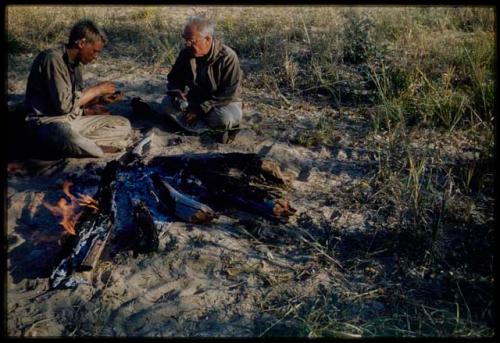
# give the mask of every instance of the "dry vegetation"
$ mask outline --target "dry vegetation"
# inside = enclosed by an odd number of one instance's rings
[[[276,133],[274,138],[311,149],[360,148],[370,153],[374,162],[356,185],[340,185],[322,199],[323,206],[332,206],[338,211],[320,222],[304,216],[293,226],[248,226],[247,232],[257,244],[294,247],[294,254],[308,257],[288,274],[265,275],[232,261],[232,273],[255,273],[266,285],[266,296],[261,299],[262,323],[258,335],[361,337],[376,336],[492,336],[494,332],[494,159],[495,123],[494,110],[496,79],[495,38],[496,30],[494,9],[479,7],[355,7],[212,7],[206,8],[176,7],[113,8],[62,7],[57,10],[31,6],[7,8],[8,81],[27,76],[30,61],[39,50],[64,41],[71,23],[82,17],[94,18],[107,31],[111,43],[101,59],[115,61],[130,60],[144,68],[170,68],[181,46],[180,27],[187,13],[203,12],[215,20],[219,36],[239,53],[245,73],[246,102],[253,109],[274,113],[310,109],[316,114],[303,116],[293,136]],[[333,270],[338,277],[338,286],[331,289],[319,289],[314,296],[303,296],[301,286],[315,270]],[[340,144],[341,122],[356,123],[351,147]],[[364,213],[364,222],[356,227],[341,215],[345,211]],[[294,119],[276,115],[275,129],[294,124]],[[257,96],[256,90],[262,90],[276,99],[269,105]],[[255,125],[257,133],[274,132]]]

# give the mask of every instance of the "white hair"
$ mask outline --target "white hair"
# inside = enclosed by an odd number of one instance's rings
[[[194,15],[196,16],[192,16],[188,17],[184,26],[184,29],[188,28],[196,27],[199,32],[201,36],[206,37],[208,36],[213,37],[214,33],[215,27],[214,23],[206,17],[200,16]]]

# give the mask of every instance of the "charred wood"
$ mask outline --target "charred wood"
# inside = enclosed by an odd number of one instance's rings
[[[151,129],[138,141],[121,156],[116,162],[119,165],[123,167],[126,166],[133,165],[137,163],[141,164],[140,158],[142,157],[150,150],[152,141],[154,136],[154,129]]]
[[[89,271],[93,270],[96,266],[105,247],[109,239],[111,231],[111,225],[110,218],[105,218],[101,225],[106,229],[102,230],[96,230],[95,235],[90,241],[89,247],[85,256],[80,264],[76,269],[78,272]]]
[[[81,281],[85,281],[90,275],[77,275],[76,273],[91,271],[96,265],[99,259],[103,249],[109,237],[111,225],[111,221],[109,216],[105,214],[96,214],[90,219],[83,222],[77,226],[78,232],[77,238],[71,241],[74,243],[71,254],[62,260],[50,276],[49,281],[51,288],[56,288],[61,285],[71,286]]]
[[[293,208],[292,208],[288,200],[284,199],[264,199],[261,201],[250,200],[240,196],[228,194],[222,194],[220,197],[219,202],[228,206],[237,208],[247,212],[263,216],[275,221],[284,222],[288,221],[288,218],[297,211]]]
[[[186,191],[194,191],[205,203],[213,203],[220,206],[237,208],[241,210],[264,216],[274,220],[285,221],[296,212],[292,207],[287,198],[287,192],[291,187],[291,181],[283,175],[278,163],[272,160],[263,158],[255,154],[235,153],[227,154],[198,154],[198,155],[159,157],[153,160],[150,164],[162,166],[171,173],[180,170],[177,174],[181,185]],[[194,187],[192,180],[199,181]]]
[[[146,205],[143,201],[137,201],[134,205],[134,225],[137,231],[136,244],[134,248],[134,254],[145,253],[153,252],[158,250],[159,242],[157,229],[152,216],[149,210]]]
[[[149,151],[151,147],[151,143],[154,135],[154,131],[150,130],[141,141],[139,141],[135,147],[132,150],[131,154],[137,157],[141,157]]]
[[[164,208],[168,213],[190,223],[202,223],[206,224],[212,221],[216,215],[214,211],[208,206],[197,201],[186,195],[185,195],[178,191],[167,182],[162,179],[159,174],[155,173],[151,177],[154,185],[158,192],[158,197]]]
[[[201,178],[206,171],[212,171],[221,174],[229,174],[233,171],[237,170],[241,174],[241,178],[246,178],[250,181],[272,185],[275,185],[286,190],[291,189],[291,180],[284,176],[277,162],[252,153],[226,153],[224,154],[195,154],[183,156],[177,156],[157,157],[150,163],[166,166],[172,170],[179,170],[183,169]]]

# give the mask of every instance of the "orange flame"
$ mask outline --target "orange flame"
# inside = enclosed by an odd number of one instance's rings
[[[72,183],[66,180],[63,185],[63,193],[68,196],[71,202],[68,202],[65,198],[61,198],[58,202],[56,206],[54,206],[44,202],[43,204],[53,215],[63,217],[60,223],[67,232],[72,235],[76,235],[75,227],[82,213],[81,207],[88,207],[92,209],[94,213],[98,211],[98,204],[91,196],[79,194],[79,199],[70,193],[69,189]]]

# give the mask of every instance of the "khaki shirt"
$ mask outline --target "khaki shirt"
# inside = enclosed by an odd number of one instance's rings
[[[214,39],[210,50],[208,54],[201,58],[195,58],[192,54],[189,49],[183,49],[180,53],[172,69],[168,75],[168,90],[179,89],[184,91],[185,86],[189,86],[189,92],[187,97],[189,102],[198,104],[202,112],[207,113],[215,106],[227,105],[231,102],[241,101],[241,91],[242,71],[240,67],[238,56],[233,50],[216,39]]]
[[[78,117],[83,114],[83,110],[79,105],[80,100],[83,88],[82,67],[79,63],[75,63],[69,60],[65,44],[60,46],[43,51],[36,57],[32,65],[28,79],[25,100],[25,106],[28,116],[56,116],[67,115],[70,120]]]

